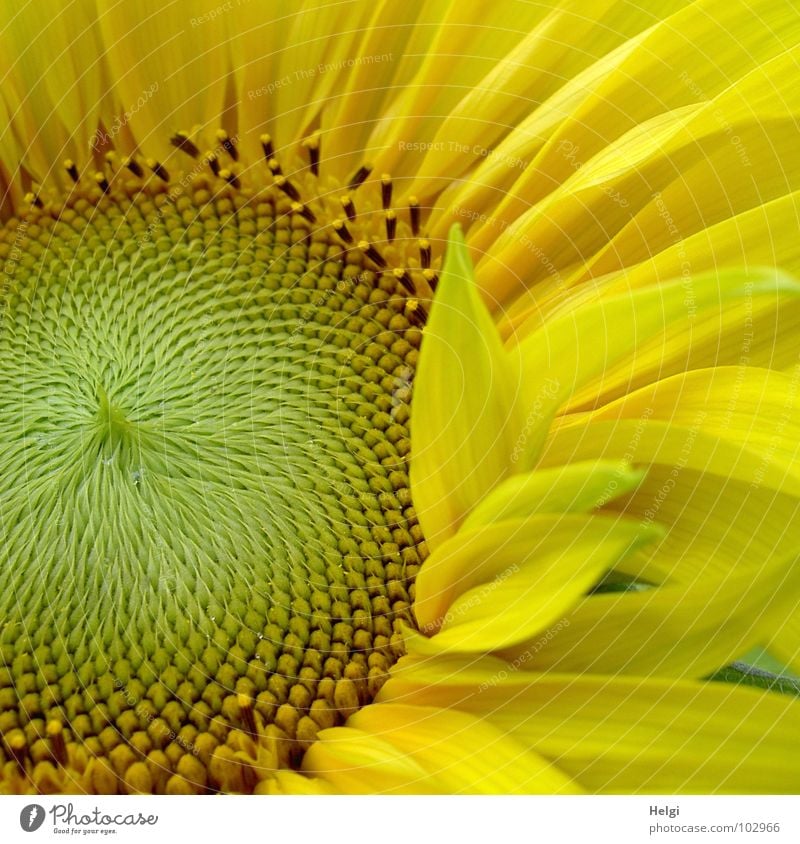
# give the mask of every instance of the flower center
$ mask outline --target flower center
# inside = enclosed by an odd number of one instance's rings
[[[309,160],[286,177],[265,139],[266,179],[237,168],[235,142],[222,133],[218,150],[203,157],[185,135],[173,140],[197,167],[179,180],[151,160],[149,173],[136,159],[88,178],[66,163],[76,187],[56,204],[34,195],[28,215],[8,222],[0,235],[5,284],[0,339],[0,510],[2,590],[0,598],[0,722],[3,774],[46,790],[251,790],[273,770],[297,766],[319,729],[335,726],[374,697],[402,650],[399,623],[410,624],[415,575],[426,552],[407,482],[409,400],[426,306],[435,278],[428,244],[418,240],[419,210],[393,211],[390,179],[371,185],[364,167],[343,191],[335,185],[320,191],[318,143],[308,142]]]

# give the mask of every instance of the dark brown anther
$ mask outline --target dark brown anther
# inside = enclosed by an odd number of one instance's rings
[[[238,161],[239,157],[238,151],[233,140],[225,130],[221,129],[217,131],[216,136],[225,152],[228,154],[233,161]]]
[[[200,154],[200,151],[196,145],[191,141],[186,132],[181,131],[177,131],[170,139],[171,144],[193,158],[198,158]]]
[[[143,168],[139,164],[132,156],[128,158],[123,160],[123,164],[138,178],[143,178],[145,174]]]
[[[27,756],[28,747],[24,735],[21,730],[16,730],[11,734],[6,736],[5,741],[6,745],[11,756],[16,762],[19,769],[24,775],[25,771],[25,763]]]
[[[66,159],[64,162],[64,167],[67,173],[74,183],[78,184],[79,180],[79,172],[74,162],[70,159]]]
[[[221,169],[219,172],[219,177],[225,180],[229,184],[236,189],[240,189],[241,185],[240,181],[235,173],[227,169]]]
[[[420,228],[420,208],[418,199],[415,196],[409,197],[409,210],[412,233],[415,237],[419,234]]]
[[[110,185],[107,179],[103,173],[98,171],[94,174],[94,178],[96,182],[103,192],[103,193],[107,193],[110,189]]]
[[[366,241],[360,241],[358,244],[358,248],[377,266],[382,269],[386,267],[387,265],[386,261],[373,245]]]
[[[432,253],[430,240],[424,239],[420,239],[418,246],[419,246],[420,260],[421,266],[424,270],[430,268]]]
[[[294,202],[292,205],[292,211],[295,213],[300,215],[310,223],[315,223],[317,219],[313,212],[305,205],[299,202]]]
[[[273,184],[276,187],[286,194],[289,198],[296,202],[300,202],[300,194],[297,188],[283,175],[279,175],[275,177]]]
[[[260,137],[260,141],[264,156],[265,161],[269,162],[274,156],[274,149],[270,134],[262,134]]]
[[[57,721],[49,721],[46,727],[46,732],[50,742],[51,751],[54,761],[59,765],[66,766],[68,761],[68,757],[62,724]]]
[[[221,168],[217,155],[213,152],[208,151],[204,157],[206,162],[214,176],[220,176]]]
[[[395,239],[397,222],[396,213],[391,209],[386,211],[385,218],[387,239],[389,243]]]
[[[438,274],[434,270],[430,269],[423,269],[423,276],[426,282],[429,286],[432,291],[435,291],[438,283]]]
[[[320,152],[320,146],[319,133],[316,133],[305,140],[304,145],[308,152],[311,173],[315,176],[319,176]]]
[[[351,195],[347,194],[340,198],[341,205],[348,219],[351,223],[355,221],[356,217],[356,210]]]
[[[416,291],[411,277],[407,270],[402,268],[394,268],[393,274],[406,290],[410,294],[415,295]]]
[[[405,308],[407,318],[413,323],[419,326],[424,326],[427,320],[428,315],[423,305],[417,299],[412,299],[407,302],[406,310]]]
[[[241,721],[245,731],[254,737],[257,736],[257,727],[252,702],[245,694],[238,694],[237,699]]]
[[[26,202],[38,208],[43,208],[44,205],[39,195],[31,192],[29,192],[25,197]]]
[[[148,159],[146,163],[153,173],[160,179],[165,182],[169,182],[170,178],[169,174],[165,167],[161,163],[154,159]]]
[[[272,157],[267,161],[267,165],[269,169],[273,176],[277,177],[282,175],[282,169],[279,163],[276,158]]]
[[[253,767],[246,762],[241,762],[241,770],[244,793],[252,793],[258,783],[258,777]]]
[[[348,190],[355,191],[368,177],[372,171],[372,166],[364,165],[359,168],[350,181],[348,185]]]
[[[383,209],[386,210],[390,207],[392,198],[393,186],[391,176],[388,174],[383,174],[381,178],[381,183],[382,205]]]
[[[340,239],[347,244],[352,244],[353,240],[352,235],[344,222],[339,219],[335,219],[332,224],[335,232]]]
[[[438,283],[438,274],[434,270],[430,269],[423,269],[423,277],[428,285],[432,291],[435,291]]]

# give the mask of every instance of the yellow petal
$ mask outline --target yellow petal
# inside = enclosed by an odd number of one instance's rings
[[[63,189],[68,181],[60,162],[69,157],[82,162],[90,153],[90,141],[95,134],[103,106],[113,103],[113,91],[103,56],[102,39],[93,4],[84,2],[66,5],[55,0],[45,0],[33,9],[4,6],[0,12],[0,48],[6,56],[9,67],[3,82],[3,97],[8,103],[11,120],[22,143],[21,149],[4,144],[4,156],[10,169],[16,172],[19,165],[24,164],[40,184],[49,184]]]
[[[610,502],[606,508],[640,520],[646,524],[656,519],[666,530],[662,541],[641,549],[626,560],[625,571],[652,583],[671,580],[677,583],[691,583],[699,569],[729,572],[737,568],[758,568],[767,557],[788,555],[800,544],[800,504],[796,496],[778,493],[767,487],[684,468],[674,476],[675,465],[654,464],[649,467],[647,476],[633,496]]]
[[[417,173],[425,158],[427,145],[431,143],[441,120],[437,115],[447,115],[468,91],[476,87],[488,71],[505,57],[550,12],[547,7],[531,5],[488,4],[475,0],[462,1],[433,7],[441,12],[433,20],[423,13],[422,27],[432,27],[432,34],[421,53],[407,56],[413,75],[408,76],[403,67],[395,81],[402,83],[393,91],[394,96],[370,136],[369,146],[380,153],[375,160],[380,171]]]
[[[304,757],[303,770],[324,779],[340,791],[351,793],[468,793],[475,794],[576,793],[577,789],[557,768],[483,720],[463,713],[444,711],[434,708],[391,704],[365,707],[348,720],[348,726],[323,731]]]
[[[475,507],[463,523],[464,531],[504,520],[520,519],[539,513],[572,513],[587,512],[635,488],[643,479],[644,471],[634,469],[624,461],[605,461],[600,460],[574,463],[511,476],[502,482]]]
[[[213,0],[198,0],[188,8],[179,3],[165,4],[152,0],[132,6],[122,5],[116,0],[96,0],[108,65],[114,81],[119,112],[106,118],[107,132],[116,146],[126,148],[129,136],[143,154],[163,162],[173,157],[183,165],[187,159],[170,145],[169,139],[177,130],[201,134],[199,142],[213,139],[215,130],[225,126],[226,90],[231,65],[229,43],[232,14],[220,9],[220,3]]]
[[[274,7],[266,14],[262,3],[243,4],[229,25],[235,30],[234,55],[240,92],[241,131],[249,138],[255,153],[255,141],[262,132],[271,134],[278,152],[297,143],[311,132],[327,102],[350,75],[352,63],[361,56],[360,42],[373,10],[371,4],[349,3],[344,6],[324,0],[306,0],[290,7]]]
[[[796,59],[789,47],[800,39],[800,16],[795,9],[761,1],[755,14],[751,3],[698,2],[680,10],[602,60],[606,73],[568,79],[561,97],[571,88],[575,100],[547,102],[519,127],[517,143],[496,150],[506,167],[485,179],[480,171],[469,180],[479,187],[468,186],[451,197],[436,234],[457,217],[476,221],[468,239],[475,255],[483,256],[476,269],[479,282],[497,301],[508,303],[525,290],[539,307],[564,288],[647,260],[654,254],[719,222],[794,191],[800,183],[800,171],[790,159],[798,103],[792,68]],[[690,260],[691,273],[741,262],[742,243],[736,256],[715,256],[712,242],[699,266]],[[767,35],[776,25],[786,38],[780,45]],[[778,244],[790,240],[788,228],[772,234]],[[507,165],[519,157],[529,164],[520,171]],[[591,185],[591,171],[605,175]],[[527,148],[534,142],[538,151],[532,158]],[[509,184],[509,170],[518,177]]]
[[[338,793],[358,794],[405,793],[436,793],[436,783],[429,778],[424,768],[416,761],[379,736],[349,727],[339,727],[323,731],[316,742],[308,749],[303,759],[303,772],[327,783]]]
[[[692,424],[674,424],[645,416],[638,419],[602,420],[555,426],[542,459],[544,465],[557,465],[570,459],[626,459],[638,464],[657,464],[677,466],[676,476],[685,468],[738,480],[777,491],[800,495],[800,479],[794,467],[783,462],[779,454],[758,454],[756,447],[749,449],[747,443],[730,442],[702,429],[702,420]],[[670,493],[674,486],[674,480],[665,492]]]
[[[473,714],[486,713],[490,721],[572,775],[589,792],[634,793],[795,793],[800,787],[800,770],[796,763],[800,750],[800,702],[792,697],[719,683],[564,674],[533,675],[514,670],[509,663],[496,659],[453,657],[422,661],[404,660],[377,698],[382,702],[401,701],[408,705],[448,706]]]
[[[551,419],[570,395],[622,359],[629,358],[637,346],[655,337],[663,336],[665,328],[692,322],[700,310],[719,308],[724,303],[738,299],[775,301],[799,296],[800,286],[795,281],[775,271],[763,270],[745,277],[735,271],[692,278],[693,308],[687,308],[683,281],[668,282],[656,288],[644,289],[598,301],[547,322],[523,340],[519,347],[522,357],[522,375],[528,401],[539,401],[542,418]],[[546,435],[546,428],[542,425],[531,432],[529,447],[533,453],[538,453]]]
[[[643,529],[638,523],[622,519],[580,515],[538,515],[523,520],[503,521],[472,531],[462,531],[431,554],[418,575],[414,611],[421,629],[427,632],[440,631],[426,644],[429,651],[454,650],[468,652],[485,652],[508,646],[530,637],[564,615],[607,571],[621,563],[629,553],[660,534],[656,526]]]
[[[561,423],[564,427],[584,425],[595,421],[646,418],[666,422],[688,432],[694,429],[739,446],[765,460],[779,464],[787,474],[797,475],[800,452],[800,400],[796,378],[783,373],[749,366],[718,367],[696,370],[663,379],[635,391],[590,413],[566,417]]]
[[[254,790],[254,794],[285,795],[293,795],[330,794],[335,793],[328,783],[320,779],[305,776],[290,770],[275,771],[271,776],[259,783]]]
[[[478,297],[460,229],[453,227],[445,264],[425,332],[415,381],[412,420],[414,447],[411,458],[410,477],[416,510],[429,546],[435,547],[454,533],[468,511],[511,470],[515,440],[521,427],[515,409],[514,381],[512,369],[487,310]]]
[[[552,635],[524,643],[503,652],[505,658],[526,670],[605,674],[623,673],[644,676],[653,675],[702,678],[741,657],[782,627],[787,616],[797,610],[800,567],[792,566],[793,556],[789,559],[772,557],[751,567],[728,573],[695,569],[695,578],[687,583],[669,584],[642,592],[591,595],[581,602]]]
[[[320,119],[323,153],[327,171],[341,177],[350,177],[365,160],[374,165],[385,146],[396,152],[405,138],[387,138],[383,144],[371,136],[387,113],[395,114],[395,101],[413,80],[419,69],[419,57],[427,55],[450,5],[448,0],[431,0],[425,3],[397,3],[392,0],[369,4],[372,16],[362,32],[357,51],[346,57],[347,70],[342,73],[327,98]],[[408,194],[405,181],[399,181],[396,189]],[[379,165],[385,170],[389,163],[384,159]],[[397,122],[390,121],[386,128],[390,131]]]
[[[469,73],[471,78],[457,81],[452,93],[459,95],[444,114],[422,159],[414,168],[416,176],[408,191],[425,197],[437,192],[450,180],[469,174],[468,186],[476,179],[485,182],[484,170],[491,170],[501,178],[492,185],[497,191],[491,201],[495,201],[501,190],[523,172],[534,153],[546,141],[546,134],[526,124],[524,130],[517,128],[533,110],[545,120],[563,119],[564,111],[558,108],[536,109],[537,105],[565,88],[588,67],[603,67],[605,55],[652,23],[652,14],[649,10],[620,5],[612,0],[603,0],[579,11],[567,2],[554,2],[545,6],[517,9],[513,30],[524,36],[493,61],[488,58],[485,44],[481,44],[480,61],[462,61],[457,67],[459,75]],[[502,142],[510,136],[522,137],[524,146],[507,155]],[[431,82],[440,79],[448,56],[426,69]],[[480,26],[488,36],[491,23],[480,19]],[[445,72],[450,76],[455,68],[451,64]],[[532,89],[536,91],[535,102],[529,97]],[[579,42],[582,49],[573,49]]]

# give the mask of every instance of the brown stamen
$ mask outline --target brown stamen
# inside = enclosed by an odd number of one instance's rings
[[[393,189],[393,185],[391,177],[389,174],[383,174],[381,178],[381,183],[382,205],[383,209],[386,210],[390,207],[392,198]]]
[[[387,239],[390,243],[394,240],[396,233],[397,220],[396,213],[390,209],[386,211],[385,220]]]
[[[133,174],[139,178],[144,178],[144,171],[140,164],[132,157],[128,157],[130,158],[123,159],[123,163]]]
[[[73,181],[76,185],[79,181],[79,172],[74,162],[70,159],[66,159],[64,162],[64,167],[67,173]]]
[[[264,155],[265,161],[269,162],[274,156],[274,149],[270,134],[262,134],[260,137],[260,142]]]
[[[200,150],[191,140],[185,131],[177,131],[170,139],[171,144],[193,158],[198,158],[200,154]]]
[[[313,135],[304,141],[304,145],[308,152],[310,165],[310,170],[313,175],[318,176],[319,174],[320,152],[320,145],[319,134],[318,132]]]
[[[291,199],[296,202],[299,202],[301,197],[297,188],[283,175],[279,175],[275,177],[273,184],[276,187],[287,195]]]
[[[409,210],[412,233],[416,236],[419,234],[420,228],[420,208],[418,199],[414,196],[409,197]]]
[[[205,160],[211,171],[215,176],[219,176],[221,171],[221,166],[220,166],[218,158],[214,152],[208,151],[205,156]]]
[[[47,735],[50,741],[51,750],[53,757],[57,764],[64,766],[68,764],[68,758],[62,723],[56,721],[51,721],[47,723],[46,730]]]
[[[103,192],[103,193],[107,193],[110,188],[109,182],[103,173],[98,171],[94,174],[94,178],[96,182]]]
[[[154,159],[147,159],[146,164],[158,178],[165,182],[169,182],[170,178],[169,174],[165,167],[161,163]]]
[[[420,262],[423,269],[430,268],[432,253],[430,240],[424,239],[420,239],[419,243],[418,243],[420,255]]]
[[[372,244],[367,241],[360,241],[357,246],[364,254],[368,258],[381,269],[385,268],[388,265],[383,257]]]
[[[241,186],[240,180],[238,178],[235,173],[227,169],[221,169],[219,173],[219,177],[223,179],[234,188],[239,189]]]
[[[305,205],[299,202],[294,202],[292,205],[292,211],[300,215],[310,223],[316,223],[317,219],[312,210]]]
[[[406,269],[400,268],[395,268],[392,273],[395,277],[410,294],[414,295],[416,292],[413,282],[410,275]]]
[[[216,134],[216,136],[223,148],[233,161],[238,161],[239,157],[238,151],[233,140],[225,130],[219,129]]]
[[[372,167],[368,165],[364,165],[359,168],[350,181],[347,188],[351,191],[355,191],[368,177],[372,171]]]
[[[354,222],[356,218],[356,211],[354,203],[350,194],[346,194],[340,198],[341,205],[350,222]]]
[[[335,232],[340,239],[347,244],[351,244],[353,241],[352,235],[344,222],[340,219],[333,220],[332,226]]]

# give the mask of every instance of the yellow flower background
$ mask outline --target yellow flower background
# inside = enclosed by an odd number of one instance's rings
[[[758,649],[790,675],[800,670],[798,327],[800,320],[797,121],[800,14],[791,4],[757,0],[568,3],[480,2],[106,2],[3,4],[0,27],[3,307],[0,418],[0,591],[0,789],[9,792],[503,793],[792,792],[800,787],[800,713],[793,695],[708,678]]]

